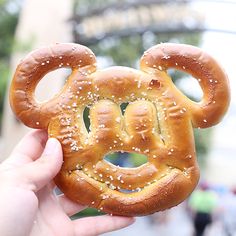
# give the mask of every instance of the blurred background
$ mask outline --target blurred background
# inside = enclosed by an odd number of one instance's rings
[[[216,58],[225,69],[229,77],[231,87],[232,99],[228,113],[220,124],[210,129],[195,130],[196,147],[201,171],[201,179],[198,189],[181,205],[165,212],[146,217],[139,217],[134,225],[126,229],[105,235],[178,235],[185,236],[192,235],[195,228],[206,228],[204,235],[236,235],[236,223],[231,219],[236,219],[236,159],[235,155],[236,151],[236,103],[236,66],[235,62],[236,48],[236,0],[228,1],[206,0],[181,0],[177,1],[167,0],[68,0],[61,1],[50,0],[0,0],[0,161],[5,159],[15,145],[28,129],[15,119],[9,106],[8,97],[8,87],[15,69],[20,60],[33,49],[57,42],[76,42],[87,46],[92,49],[97,57],[99,69],[114,65],[128,66],[139,68],[139,60],[145,50],[154,45],[163,42],[186,43],[200,47]],[[48,100],[61,89],[70,70],[66,69],[60,69],[48,74],[39,84],[36,91],[36,97],[41,101]],[[168,70],[178,88],[195,101],[199,101],[202,96],[202,92],[196,80],[183,72],[172,70]],[[139,166],[147,161],[145,156],[137,154],[115,153],[106,157],[107,160],[117,165],[126,166]],[[102,214],[90,208],[74,217],[81,217],[93,214]],[[89,130],[89,109],[85,109],[83,117]],[[122,104],[124,110],[127,104]],[[196,219],[200,214],[200,220]]]

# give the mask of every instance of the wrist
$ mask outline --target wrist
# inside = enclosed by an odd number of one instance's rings
[[[0,187],[0,194],[1,198],[0,205],[0,235],[9,236],[14,236],[16,235],[21,236],[29,235],[35,216],[38,204],[37,202],[37,198],[34,193],[20,188],[14,187]]]

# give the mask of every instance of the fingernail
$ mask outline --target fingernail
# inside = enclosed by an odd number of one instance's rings
[[[132,217],[129,218],[131,224],[135,222],[136,220],[136,218]]]
[[[54,152],[58,152],[59,145],[59,141],[58,140],[54,138],[49,138],[47,142],[44,150],[43,155],[51,155],[56,153]]]
[[[134,223],[136,222],[136,218],[131,218],[131,222]]]

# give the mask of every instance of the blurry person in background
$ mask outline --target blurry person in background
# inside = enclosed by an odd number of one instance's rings
[[[215,192],[210,189],[208,184],[206,182],[202,182],[199,186],[197,190],[194,191],[190,197],[189,202],[189,206],[192,213],[194,230],[194,236],[203,236],[206,229],[212,222],[212,215],[217,206],[218,202],[218,198]]]
[[[223,230],[226,236],[236,236],[236,188],[235,186],[232,190],[227,193],[225,193],[223,197],[220,200],[220,202],[218,214],[221,221]]]

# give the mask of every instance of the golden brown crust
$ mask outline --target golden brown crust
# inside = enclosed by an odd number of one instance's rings
[[[229,103],[229,87],[227,77],[224,72],[214,59],[199,49],[191,46],[176,44],[163,44],[155,46],[145,52],[141,60],[141,71],[124,67],[113,67],[103,70],[96,70],[96,60],[94,55],[90,50],[83,46],[75,44],[58,44],[51,47],[37,50],[24,59],[17,69],[11,87],[10,96],[11,106],[17,117],[30,127],[47,129],[50,136],[59,139],[62,145],[64,154],[64,163],[60,172],[55,179],[56,184],[71,199],[79,203],[94,207],[111,214],[131,216],[146,215],[175,206],[184,200],[193,191],[198,181],[199,173],[196,157],[193,133],[192,127],[208,127],[218,123],[227,110]],[[38,103],[34,97],[35,88],[42,77],[48,72],[62,66],[68,66],[72,68],[72,73],[61,92],[47,103]],[[184,71],[197,78],[204,94],[202,100],[198,103],[193,102],[181,93],[174,85],[166,70],[171,67]],[[121,151],[144,154],[148,157],[148,163],[136,168],[120,168],[102,159],[107,153]],[[91,131],[87,132],[83,119],[83,112],[86,106],[90,107]],[[124,102],[129,102],[124,114],[121,113],[120,106]]]
[[[92,72],[96,69],[96,60],[94,55],[91,50],[81,45],[69,43],[71,44],[56,44],[50,47],[47,47],[34,51],[27,56],[18,66],[12,82],[10,90],[15,92],[10,92],[10,102],[13,110],[20,120],[28,126],[35,128],[47,129],[48,124],[52,116],[56,116],[61,110],[60,103],[67,105],[69,101],[67,96],[70,94],[65,94],[65,99],[62,95],[69,89],[67,85],[56,98],[46,103],[38,103],[35,99],[34,95],[35,89],[38,83],[48,72],[64,67],[69,67],[74,71],[80,68],[82,68]]]
[[[191,110],[193,126],[203,128],[209,127],[218,123],[227,110],[230,101],[229,90],[229,84],[227,76],[224,71],[214,58],[213,58],[205,52],[196,47],[188,45],[178,45],[170,43],[165,43],[151,48],[145,52],[141,60],[141,68],[145,71],[156,66],[158,66],[161,70],[165,71],[169,68],[175,68],[190,74],[197,79],[203,91],[203,98],[198,104],[188,99],[186,106]]]

